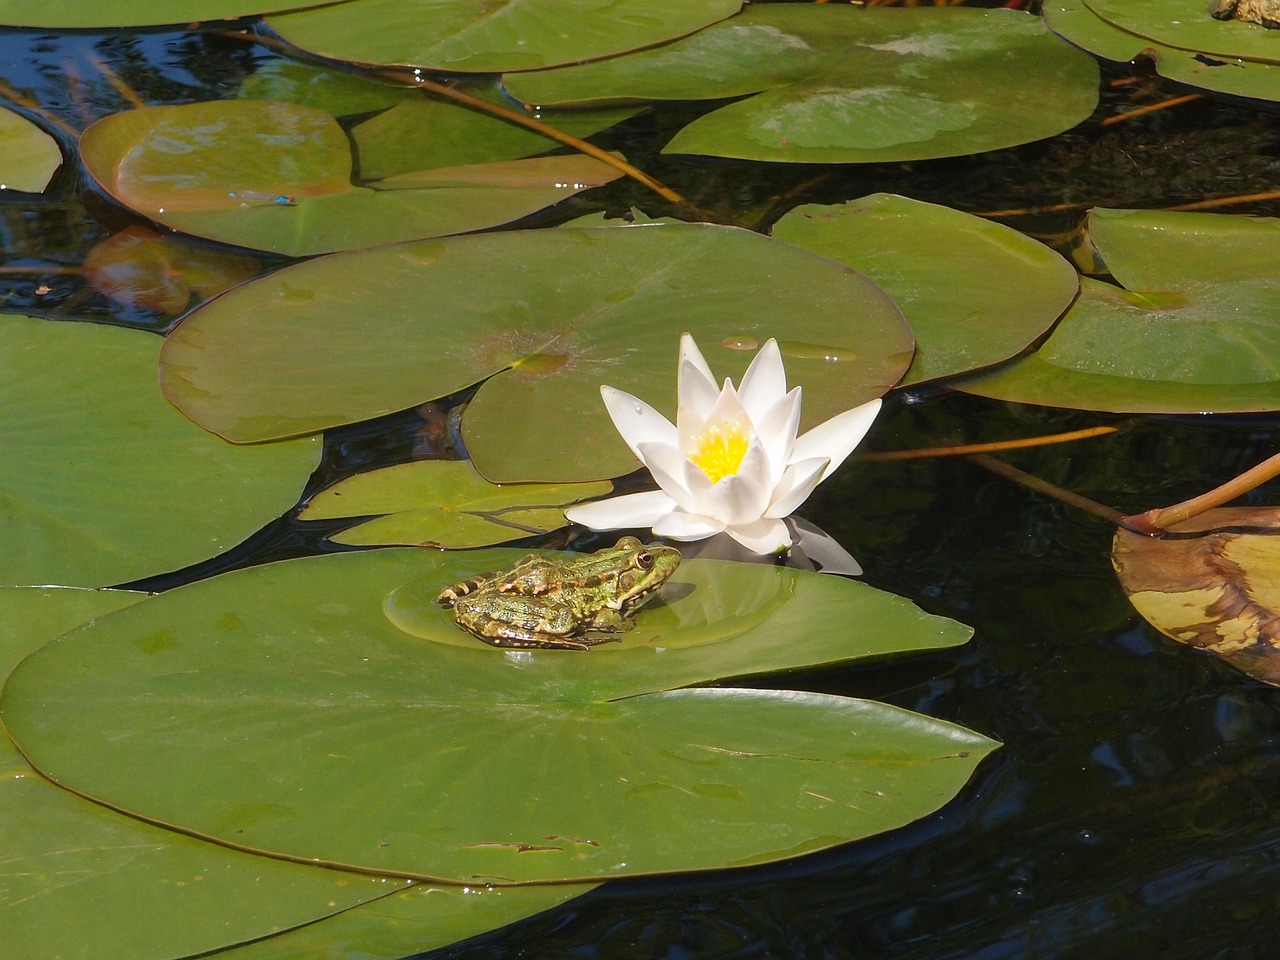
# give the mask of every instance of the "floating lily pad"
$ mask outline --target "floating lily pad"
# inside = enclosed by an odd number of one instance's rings
[[[235,289],[190,314],[171,334],[164,349],[161,378],[167,396],[198,423],[239,443],[295,435],[401,410],[488,378],[463,416],[462,432],[477,468],[491,481],[567,481],[619,476],[638,464],[613,427],[598,393],[602,382],[633,393],[673,416],[679,334],[693,331],[716,375],[740,377],[758,345],[773,335],[781,341],[790,381],[803,386],[805,423],[810,426],[887,391],[910,363],[912,339],[895,306],[870,280],[846,267],[743,230],[709,225],[539,230],[464,237],[343,254],[299,264]]]
[[[876,281],[900,306],[917,339],[917,350],[903,385],[959,374],[1011,358],[1040,337],[1070,304],[1079,288],[1075,269],[1050,249],[1011,229],[950,208],[886,194],[876,194],[838,206],[807,205],[795,208],[774,225],[772,236],[858,269]]]
[[[955,382],[956,388],[985,396],[1021,402],[1120,412],[1226,412],[1280,409],[1280,220],[1193,213],[1098,210],[1091,212],[1087,231],[1114,278],[1123,286],[1084,279],[1080,297],[1049,338],[1036,352],[1000,370]]]
[[[4,879],[0,892],[5,948],[12,956],[78,958],[127,957],[131,960],[159,960],[201,953],[310,922],[403,887],[404,881],[323,870],[242,853],[151,826],[102,807],[51,784],[30,767],[4,733],[0,731],[0,843],[4,850]],[[60,588],[0,589],[0,607],[7,627],[0,636],[0,676],[38,646],[85,621],[137,602],[145,595]],[[139,890],[146,890],[146,922],[138,922]],[[147,781],[162,779],[154,769],[139,773]]]
[[[79,0],[0,0],[0,24],[7,26],[61,28],[87,28],[143,26],[153,26],[235,18],[310,6],[315,0],[94,0],[93,4]]]
[[[261,261],[245,255],[199,245],[137,225],[132,225],[98,243],[86,254],[83,267],[86,281],[99,292],[128,307],[154,311],[168,317],[176,316],[191,306],[193,298],[207,299],[264,271],[265,267]]]
[[[316,494],[300,515],[302,520],[383,515],[331,536],[335,542],[359,545],[419,545],[454,549],[496,544],[535,534],[545,534],[566,524],[562,508],[579,501],[605,495],[613,489],[608,481],[580,484],[491,484],[478,474],[471,462],[434,460],[402,464],[354,476]]]
[[[35,193],[43,191],[62,162],[61,152],[55,140],[32,122],[11,110],[0,108],[0,191],[13,190]]]
[[[1120,29],[1095,14],[1084,0],[1053,0],[1044,4],[1043,11],[1046,22],[1055,33],[1104,59],[1123,63],[1141,57],[1151,58],[1159,74],[1172,80],[1206,90],[1244,97],[1275,101],[1280,99],[1280,68],[1274,64],[1235,56],[1220,57],[1207,55],[1197,50],[1171,47]],[[1263,28],[1247,24],[1220,24],[1236,36],[1256,30],[1267,40],[1273,40]],[[1196,1],[1198,11],[1194,16],[1212,21],[1207,11],[1208,3]]]
[[[60,782],[143,816],[255,849],[409,875],[495,883],[584,879],[740,865],[788,857],[908,823],[952,798],[994,743],[971,732],[883,704],[789,691],[711,689],[656,691],[729,676],[962,642],[970,631],[860,583],[767,566],[706,561],[695,590],[681,597],[676,577],[663,586],[676,603],[699,605],[706,617],[732,621],[736,606],[761,593],[781,598],[771,612],[736,636],[682,647],[680,630],[611,654],[456,646],[423,640],[400,631],[383,616],[383,599],[407,578],[435,573],[444,585],[477,566],[496,567],[513,552],[375,551],[291,561],[242,570],[166,593],[50,644],[17,668],[3,692],[3,721],[34,765]]]
[[[477,110],[433,99],[421,98],[399,105],[355,127],[351,134],[359,151],[361,176],[376,179],[420,169],[518,159],[561,147],[560,142],[529,129]],[[635,114],[638,108],[606,110],[544,111],[528,114],[571,135],[586,137]],[[509,109],[518,110],[518,105],[506,104]]]
[[[603,57],[659,43],[688,34],[738,11],[743,0],[702,0],[694,5],[684,0],[492,0],[480,5],[471,0],[351,0],[295,13],[269,17],[266,22],[286,41],[318,57],[368,64],[412,66],[436,70],[489,73],[534,69]]]
[[[1274,534],[1280,524],[1280,508],[1272,507],[1218,508],[1169,527],[1169,537],[1153,538],[1117,529],[1111,558],[1126,593],[1140,614],[1169,638],[1218,655],[1242,671],[1274,685],[1280,685],[1280,540]]]
[[[331,115],[311,107],[267,101],[238,100],[140,108],[107,117],[85,130],[80,147],[87,168],[102,188],[131,209],[175,229],[228,243],[294,256],[470,231],[515,220],[621,175],[616,169],[593,158],[572,155],[415,173],[362,186],[352,185],[352,152],[347,136]]]
[[[105,326],[0,316],[0,352],[6,373],[0,384],[0,499],[0,541],[0,583],[98,585],[118,583],[183,567],[226,550],[293,506],[318,459],[320,444],[311,440],[251,447],[232,445],[199,429],[168,404],[154,387],[159,337]]]
[[[1252,25],[1240,20],[1219,20],[1210,15],[1207,4],[1196,0],[1083,0],[1090,11],[1111,25],[1127,33],[1171,47],[1208,54],[1271,63],[1280,63],[1280,55],[1273,35],[1259,25]]]
[[[421,90],[403,83],[308,62],[279,58],[261,65],[242,83],[237,92],[240,99],[288,102],[312,107],[336,117],[344,117],[392,108],[399,104],[421,100],[423,94]]]
[[[1006,147],[1058,134],[1086,118],[1097,104],[1096,62],[1050,35],[1039,18],[1012,11],[964,9],[861,9],[845,5],[757,4],[682,41],[597,63],[504,76],[504,85],[519,99],[544,106],[625,101],[702,99],[751,96],[713,111],[681,130],[663,151],[772,161],[834,163],[911,160],[968,154]]]

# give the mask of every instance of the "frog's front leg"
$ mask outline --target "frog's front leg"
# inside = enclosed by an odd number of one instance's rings
[[[596,613],[592,622],[588,629],[601,632],[616,633],[630,631],[637,626],[634,618],[619,611],[606,607]]]

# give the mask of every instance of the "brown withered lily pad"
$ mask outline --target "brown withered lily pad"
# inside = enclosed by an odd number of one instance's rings
[[[1218,654],[1241,671],[1280,687],[1280,507],[1219,508],[1172,526],[1164,538],[1149,538],[1120,529],[1113,540],[1112,560],[1121,583],[1137,611],[1163,633],[1177,641]]]

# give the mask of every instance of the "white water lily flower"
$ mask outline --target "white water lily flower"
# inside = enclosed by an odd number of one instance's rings
[[[619,433],[652,474],[661,489],[578,505],[564,511],[567,518],[597,531],[650,526],[657,535],[676,540],[698,540],[723,532],[760,555],[786,550],[792,546],[792,537],[783,519],[800,506],[818,484],[843,462],[865,435],[882,405],[878,399],[842,413],[797,437],[801,405],[801,387],[787,391],[784,366],[776,340],[769,339],[754,358],[737,389],[728,378],[720,389],[693,338],[687,333],[681,338],[676,425],[638,398],[604,385],[600,392]]]

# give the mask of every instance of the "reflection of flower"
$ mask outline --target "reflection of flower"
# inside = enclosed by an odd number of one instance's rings
[[[677,423],[673,425],[645,402],[605,385],[601,390],[607,409],[624,440],[649,469],[661,489],[574,506],[564,512],[569,519],[596,530],[650,526],[656,534],[677,540],[698,540],[723,532],[758,554],[790,549],[793,537],[783,520],[849,455],[865,435],[881,406],[878,399],[840,414],[797,438],[802,388],[787,392],[784,367],[776,340],[770,339],[757,354],[736,389],[728,378],[718,391],[707,363],[688,333],[681,339]]]

